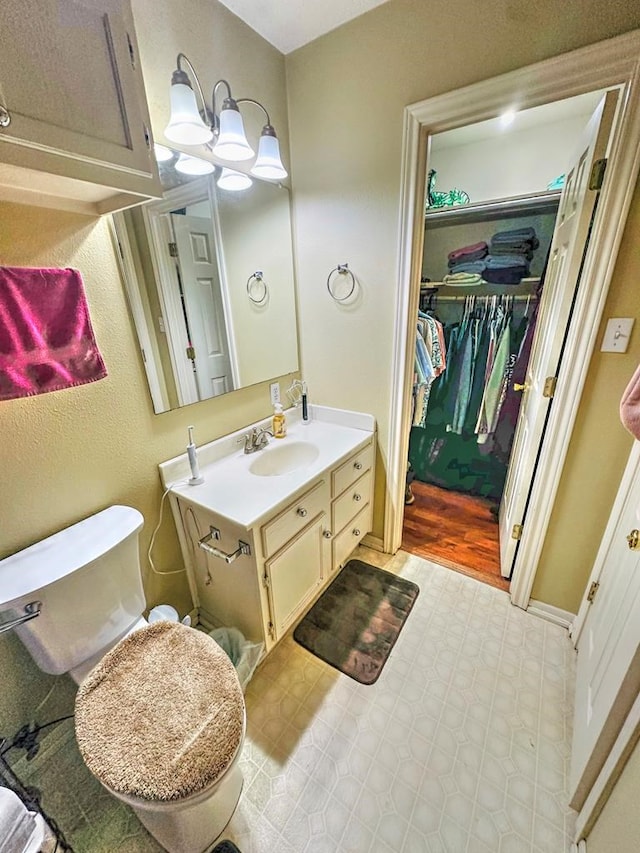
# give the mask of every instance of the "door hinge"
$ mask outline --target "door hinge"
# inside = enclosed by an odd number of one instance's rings
[[[607,158],[597,159],[593,164],[589,181],[589,190],[600,190],[602,186],[607,164]]]
[[[591,583],[587,596],[587,600],[589,603],[593,603],[596,594],[600,586],[599,582],[595,581]]]
[[[192,346],[188,346],[186,349],[186,354],[187,358],[193,361],[194,361],[196,357],[195,348]]]
[[[126,35],[129,55],[131,66],[135,71],[136,65],[136,61],[135,52],[131,38],[128,32]]]
[[[267,589],[271,588],[270,587],[270,580],[266,572],[263,576],[263,586]]]
[[[177,258],[178,256],[178,250],[177,243],[173,242],[169,242],[168,244],[168,248],[170,257]]]
[[[268,633],[271,638],[271,639],[275,639],[275,629],[273,623],[270,621],[268,624]]]
[[[516,540],[520,540],[522,536],[523,530],[523,524],[514,524],[512,530],[511,537]]]
[[[543,397],[548,398],[553,398],[554,396],[557,384],[557,376],[551,376],[546,378],[544,383],[543,390]]]

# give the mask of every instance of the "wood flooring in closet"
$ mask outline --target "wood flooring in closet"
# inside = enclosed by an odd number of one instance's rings
[[[405,506],[402,547],[406,551],[463,573],[500,589],[509,590],[509,581],[500,575],[499,538],[497,519],[492,509],[496,505],[488,499],[457,493],[415,480],[411,483],[415,502]]]

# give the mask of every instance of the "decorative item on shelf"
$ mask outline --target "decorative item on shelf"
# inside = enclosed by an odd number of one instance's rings
[[[340,264],[331,270],[327,278],[327,288],[330,295],[336,302],[345,302],[351,297],[354,292],[356,283],[354,275],[349,268],[347,263],[343,264]],[[348,292],[344,295],[340,296],[336,295],[335,285],[332,285],[332,279],[335,273],[337,273],[339,277],[347,277],[350,286]]]
[[[263,272],[259,270],[257,270],[248,277],[246,288],[249,299],[256,305],[262,305],[266,301],[268,294],[267,284],[264,279]],[[262,295],[256,298],[256,288],[261,287]]]
[[[440,192],[435,190],[436,176],[436,170],[432,169],[428,171],[427,192],[427,209],[436,208],[449,207],[470,204],[470,197],[466,192],[455,188],[447,192]]]
[[[229,82],[223,79],[218,80],[213,87],[211,108],[207,105],[203,91],[193,65],[183,53],[177,55],[177,67],[172,76],[170,97],[171,103],[171,115],[165,131],[166,138],[180,145],[195,146],[205,146],[210,153],[221,160],[234,162],[248,160],[254,157],[254,151],[247,139],[239,104],[252,104],[262,110],[266,118],[259,140],[257,157],[250,170],[251,174],[262,179],[277,180],[285,178],[288,174],[281,161],[278,140],[267,110],[259,101],[251,98],[233,99]],[[220,86],[226,88],[226,95],[218,112],[216,103],[216,94]],[[193,80],[201,102],[202,113],[199,109],[192,83]],[[182,68],[183,63],[187,67],[191,76]]]
[[[547,191],[553,191],[561,190],[564,186],[566,178],[566,174],[561,174],[553,180],[547,185]]]

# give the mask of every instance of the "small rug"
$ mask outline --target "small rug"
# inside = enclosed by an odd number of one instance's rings
[[[296,628],[293,635],[296,642],[330,665],[363,684],[372,684],[377,680],[419,593],[419,587],[412,582],[359,560],[350,560]]]

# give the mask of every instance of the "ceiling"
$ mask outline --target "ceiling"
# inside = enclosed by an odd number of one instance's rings
[[[382,4],[388,0],[220,0],[224,5],[284,54],[289,53],[324,34]]]

